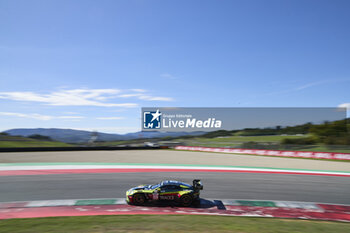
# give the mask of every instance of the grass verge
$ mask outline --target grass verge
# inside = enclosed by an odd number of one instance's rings
[[[30,140],[26,140],[28,141],[0,141],[0,147],[3,148],[25,147],[67,147],[72,146],[71,144],[63,143],[64,142],[48,141]]]
[[[328,232],[350,232],[350,223],[323,221],[295,220],[291,219],[255,218],[242,217],[220,216],[179,215],[118,215],[116,216],[93,216],[71,217],[38,218],[34,219],[13,219],[0,221],[0,232],[33,233],[39,233],[43,232],[48,233],[64,232],[77,233],[86,233],[97,232],[101,233],[118,232],[229,232],[252,233],[262,233],[273,232],[280,233],[289,232],[293,233],[300,232],[316,233]]]

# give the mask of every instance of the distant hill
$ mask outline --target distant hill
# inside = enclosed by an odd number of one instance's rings
[[[32,129],[24,128],[20,128],[18,129],[12,129],[4,131],[6,133],[13,136],[23,136],[27,137],[31,135],[41,135],[49,137],[56,141],[59,141],[69,143],[85,143],[89,141],[94,132],[90,131],[78,130],[69,129],[47,128],[36,128]],[[185,132],[139,132],[124,134],[125,135],[117,134],[113,134],[103,133],[97,132],[97,141],[110,141],[127,140],[141,138],[150,138],[171,137],[175,137],[187,135],[200,135],[204,132],[193,132],[189,133]]]

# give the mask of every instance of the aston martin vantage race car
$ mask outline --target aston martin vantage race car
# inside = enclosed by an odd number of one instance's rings
[[[202,190],[203,186],[200,180],[194,179],[192,185],[177,181],[166,180],[154,185],[142,185],[129,189],[126,193],[126,200],[128,204],[138,205],[142,205],[148,202],[168,201],[172,201],[183,206],[189,206],[199,201],[200,190]]]

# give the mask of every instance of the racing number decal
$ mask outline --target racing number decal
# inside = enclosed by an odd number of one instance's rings
[[[154,193],[153,191],[152,199],[154,200],[158,200],[159,198],[159,194],[156,190]]]

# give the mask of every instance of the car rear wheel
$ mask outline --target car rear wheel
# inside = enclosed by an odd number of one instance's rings
[[[146,200],[145,201],[145,196],[142,194],[134,194],[133,197],[133,203],[136,205],[140,205],[144,204]]]
[[[186,207],[191,205],[193,201],[193,197],[190,195],[183,195],[182,197],[181,195],[180,202],[182,206],[186,206]]]

